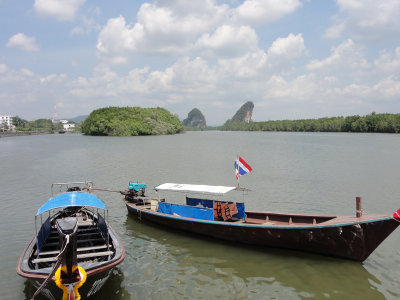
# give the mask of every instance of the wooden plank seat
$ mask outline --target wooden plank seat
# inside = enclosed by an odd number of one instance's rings
[[[81,232],[91,231],[95,232],[99,230],[98,229],[97,227],[82,227],[84,228],[79,227],[78,230],[78,234]]]
[[[80,252],[96,250],[103,249],[107,248],[107,245],[103,244],[105,245],[94,246],[90,247],[85,247],[77,248],[77,251]],[[60,250],[56,250],[52,251],[40,252],[39,255],[40,256],[52,255],[59,254]],[[37,251],[36,250],[35,255],[37,255]],[[108,247],[111,248],[111,245]]]
[[[80,233],[78,232],[77,236],[78,238],[83,237],[94,235],[93,236],[101,235],[101,233],[97,231],[95,232],[84,233]]]
[[[112,255],[113,253],[113,251],[105,251],[103,252],[95,252],[91,253],[79,254],[77,255],[77,259],[88,258],[95,257]],[[57,261],[57,256],[53,256],[53,257],[44,258],[40,258],[32,260],[32,263],[36,263],[51,262]]]
[[[87,239],[77,240],[78,245],[79,243],[92,242],[96,242],[103,241],[104,243],[104,239],[102,238],[97,238],[93,239]],[[59,245],[59,242],[54,242],[50,243],[46,243],[42,246],[45,247],[51,246],[55,246]]]

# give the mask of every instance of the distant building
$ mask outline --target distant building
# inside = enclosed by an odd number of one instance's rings
[[[13,122],[13,118],[11,116],[1,115],[0,118],[0,123],[2,126],[0,127],[4,128],[5,126],[5,124],[8,129],[9,130],[13,130],[14,127]]]
[[[63,126],[64,130],[68,131],[72,131],[75,127],[75,124],[71,123],[63,123]]]
[[[68,120],[60,120],[59,122],[63,124],[68,124]]]

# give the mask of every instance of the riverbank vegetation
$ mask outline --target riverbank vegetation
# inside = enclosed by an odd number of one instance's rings
[[[283,120],[245,123],[236,123],[228,122],[219,128],[220,130],[233,131],[282,131],[305,132],[359,132],[398,133],[400,132],[400,114],[377,114],[373,112],[372,114],[364,116],[333,117],[328,118],[293,120]]]
[[[13,118],[13,125],[15,126],[15,130],[17,131],[26,132],[42,132],[53,133],[55,132],[63,129],[63,124],[59,123],[53,123],[52,120],[48,119],[39,119],[32,121],[28,121],[21,118],[17,116],[16,116],[14,117]]]
[[[108,107],[94,110],[82,124],[81,129],[84,134],[89,135],[112,136],[127,136],[150,135],[175,134],[183,131],[183,126],[177,117],[165,109],[161,108],[120,107]]]

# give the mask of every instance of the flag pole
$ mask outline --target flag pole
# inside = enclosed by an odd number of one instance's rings
[[[241,175],[244,175],[251,172],[252,170],[252,169],[239,155],[238,153],[237,156],[235,163],[235,172],[237,181],[237,185],[236,189],[239,190],[246,190],[248,189],[243,189],[240,187],[240,183],[239,179]]]
[[[237,190],[240,190],[239,177],[240,179],[239,166],[239,162],[238,158],[239,156],[237,153],[236,164],[236,169],[237,175],[236,173],[237,181]]]

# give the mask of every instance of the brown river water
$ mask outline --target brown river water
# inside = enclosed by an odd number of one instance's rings
[[[364,212],[393,214],[400,206],[400,135],[382,134],[241,132],[192,132],[171,136],[125,137],[89,137],[77,134],[28,136],[0,138],[0,299],[29,299],[35,290],[26,280],[16,274],[15,269],[19,255],[34,232],[34,216],[37,210],[50,196],[50,184],[56,182],[92,180],[97,188],[125,190],[130,180],[144,182],[148,185],[147,195],[154,195],[153,187],[168,182],[234,186],[235,182],[233,163],[238,153],[252,166],[253,172],[240,178],[240,185],[252,190],[244,197],[246,209],[304,213],[355,214],[355,196],[362,196]],[[220,241],[164,228],[141,221],[129,214],[118,193],[95,192],[109,208],[109,222],[118,233],[126,249],[126,259],[114,272],[96,299],[396,299],[400,298],[400,229],[391,234],[365,262],[361,263],[286,250],[248,246]]]

